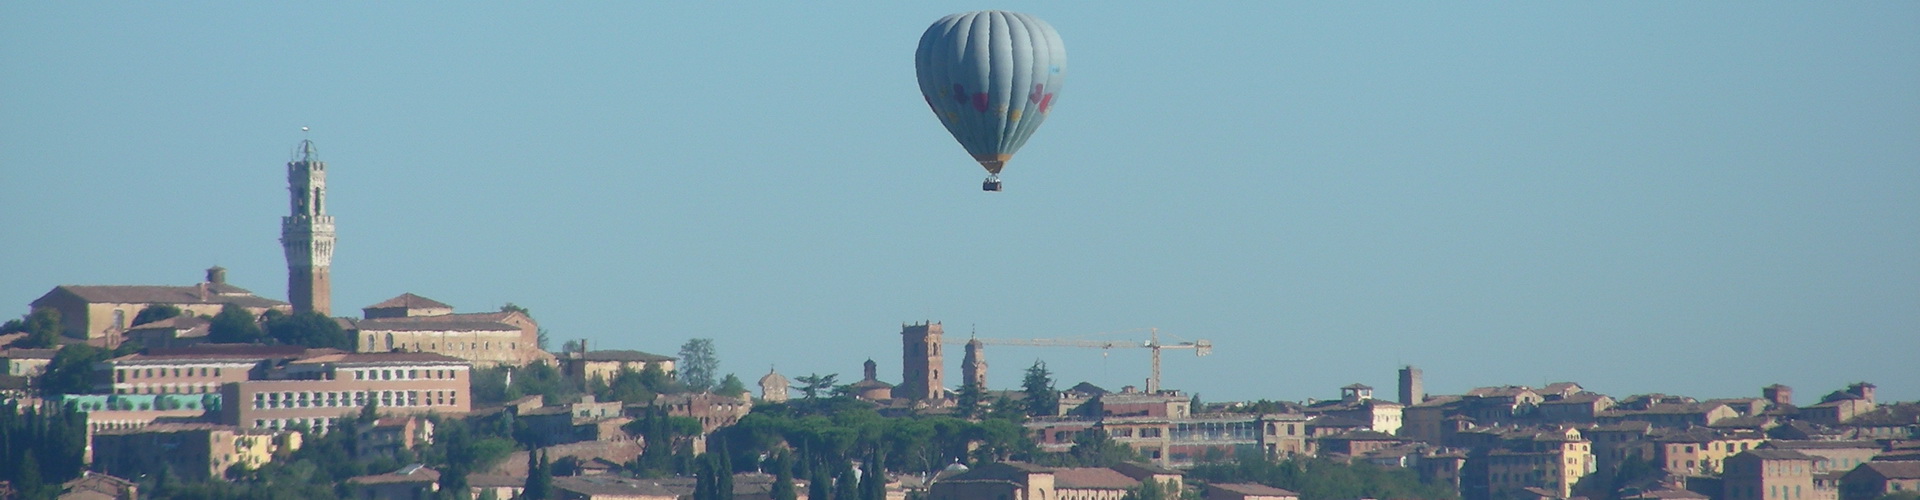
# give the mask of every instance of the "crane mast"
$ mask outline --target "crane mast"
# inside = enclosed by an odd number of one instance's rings
[[[975,338],[946,340],[947,344],[964,344],[970,341],[978,341],[985,345],[1000,345],[1042,347],[1067,347],[1109,349],[1128,348],[1145,348],[1151,350],[1151,375],[1147,382],[1147,393],[1158,393],[1161,385],[1161,350],[1166,349],[1193,349],[1198,357],[1209,355],[1213,346],[1209,340],[1165,344],[1160,341],[1157,328],[1152,328],[1149,340],[1144,341],[1067,339],[1049,338],[1017,339],[1005,338],[1001,339]]]

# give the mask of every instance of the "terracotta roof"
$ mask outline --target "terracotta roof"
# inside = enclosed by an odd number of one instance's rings
[[[1299,493],[1256,483],[1210,483],[1211,487],[1243,495],[1264,496],[1287,496],[1298,497]]]
[[[290,305],[288,303],[259,297],[244,289],[225,284],[210,284],[203,296],[200,286],[91,285],[65,285],[57,287],[56,291],[63,290],[90,303],[112,303],[219,304],[230,303],[246,307],[269,307]]]
[[[128,330],[161,329],[165,328],[182,329],[192,329],[210,326],[210,320],[196,316],[185,314],[173,317],[155,320],[133,326]]]
[[[1878,443],[1871,441],[1812,440],[1771,440],[1761,446],[1767,448],[1791,450],[1812,449],[1880,449],[1881,447]]]
[[[1686,490],[1653,490],[1629,497],[1627,498],[1664,499],[1704,499],[1711,498],[1706,495]]]
[[[484,488],[499,487],[520,487],[524,486],[528,478],[524,476],[501,475],[491,474],[469,474],[467,481],[470,487],[480,487]]]
[[[1324,440],[1347,441],[1400,441],[1401,438],[1386,433],[1369,430],[1353,430],[1320,438]]]
[[[1317,427],[1369,427],[1368,424],[1356,420],[1335,416],[1319,416],[1308,421],[1306,425]]]
[[[58,351],[57,349],[33,349],[17,348],[0,350],[0,358],[9,359],[46,359],[51,360]]]
[[[390,473],[349,478],[347,482],[355,484],[381,484],[425,482],[429,483],[438,481],[440,473],[434,469],[428,468],[421,464],[412,464]]]
[[[1920,461],[1868,461],[1860,466],[1871,470],[1884,478],[1893,479],[1920,479]]]
[[[1055,484],[1057,488],[1096,489],[1128,489],[1140,486],[1140,482],[1108,468],[1100,467],[1079,467],[1077,468],[1062,468],[1054,470]]]
[[[1554,405],[1592,404],[1608,396],[1595,393],[1586,392],[1578,393],[1562,398],[1546,401],[1539,404],[1543,406]]]
[[[107,361],[118,363],[161,362],[196,360],[255,361],[270,359],[289,358],[297,358],[310,355],[314,352],[302,346],[246,344],[198,344],[192,346],[173,348],[153,348],[144,353],[126,355]]]
[[[384,363],[442,363],[471,364],[467,360],[442,354],[426,352],[385,352],[383,353],[335,353],[307,357],[291,362],[301,364],[336,363],[341,364]]]
[[[496,321],[480,320],[471,320],[463,318],[451,319],[442,319],[446,316],[415,316],[417,317],[367,319],[356,322],[356,326],[361,332],[382,331],[520,331],[521,327]]]
[[[412,309],[435,308],[453,309],[450,305],[410,293],[404,293],[393,298],[366,307],[366,309],[387,308],[403,308]]]
[[[633,350],[597,350],[584,353],[580,358],[586,361],[613,361],[636,362],[654,362],[674,360],[676,358]]]
[[[1742,455],[1748,455],[1765,460],[1813,460],[1809,456],[1794,450],[1760,448],[1746,451],[1739,454]]]
[[[554,486],[558,489],[589,496],[598,495],[621,496],[654,496],[668,498],[678,498],[677,493],[657,483],[658,482],[601,475],[589,476],[561,477],[554,478]]]

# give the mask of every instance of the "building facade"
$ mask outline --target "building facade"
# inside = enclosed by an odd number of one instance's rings
[[[322,434],[337,426],[340,419],[353,417],[371,403],[382,415],[411,415],[431,413],[460,416],[471,410],[470,379],[471,363],[461,359],[433,353],[394,352],[390,353],[333,353],[299,359],[267,373],[267,378],[225,384],[222,388],[222,421],[250,430],[261,429],[277,430],[303,427]]]
[[[520,366],[533,362],[550,362],[555,358],[538,347],[538,325],[529,315],[516,310],[482,313],[455,313],[451,306],[409,293],[363,308],[364,319],[350,321],[350,333],[355,339],[355,351],[366,353],[400,351],[436,353],[463,359],[480,366]]]
[[[190,286],[84,285],[64,285],[57,287],[30,303],[32,310],[51,309],[58,312],[63,335],[99,347],[110,348],[120,346],[138,313],[151,306],[162,305],[177,307],[187,316],[215,316],[227,305],[237,305],[256,315],[264,314],[268,310],[292,311],[288,303],[259,297],[247,290],[225,283],[225,270],[217,267],[207,270],[207,281]]]
[[[894,398],[936,403],[947,398],[942,376],[943,363],[942,348],[943,327],[937,321],[903,325],[901,334],[903,349],[903,373],[902,382],[894,388]]]

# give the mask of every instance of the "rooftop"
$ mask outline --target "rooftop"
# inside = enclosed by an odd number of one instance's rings
[[[670,361],[676,358],[634,350],[597,350],[585,352],[576,357],[586,361],[609,362],[651,362]]]
[[[378,309],[395,308],[418,309],[434,308],[439,309],[452,309],[451,305],[440,302],[410,293],[404,293],[393,298],[366,307],[366,309]]]

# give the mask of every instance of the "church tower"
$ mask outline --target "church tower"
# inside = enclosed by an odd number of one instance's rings
[[[927,322],[915,324],[904,325],[901,333],[903,345],[903,374],[902,383],[895,387],[893,397],[900,399],[934,402],[944,399],[945,391],[941,375],[943,364],[941,349],[943,330],[940,323]]]
[[[987,365],[984,359],[984,345],[979,339],[971,339],[965,346],[963,362],[963,383],[970,385],[982,391],[986,391],[986,377]]]
[[[315,312],[330,315],[330,263],[335,241],[334,221],[324,210],[325,188],[325,163],[319,160],[316,149],[310,140],[302,140],[287,166],[291,211],[283,220],[281,240],[289,268],[289,300],[295,312]]]

